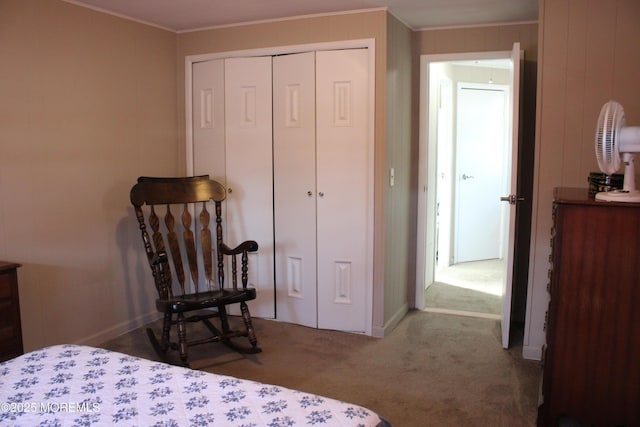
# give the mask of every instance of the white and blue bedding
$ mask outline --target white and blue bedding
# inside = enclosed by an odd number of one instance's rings
[[[238,427],[323,426],[390,426],[373,412],[360,406],[281,387],[164,364],[102,349],[73,345],[60,345],[37,350],[0,364],[0,426],[212,426]]]

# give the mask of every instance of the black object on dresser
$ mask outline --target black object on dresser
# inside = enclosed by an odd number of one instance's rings
[[[580,425],[597,426],[640,426],[640,204],[594,201],[586,189],[559,188],[555,190],[553,209],[552,249],[549,290],[550,298],[546,330],[547,344],[543,360],[542,404],[539,409],[538,426],[558,426],[561,419],[570,418]]]
[[[19,264],[11,263],[0,261],[0,361],[4,361],[23,354],[23,348],[18,291],[17,270],[20,266]]]

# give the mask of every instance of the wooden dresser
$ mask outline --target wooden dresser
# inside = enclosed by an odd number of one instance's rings
[[[553,209],[552,249],[549,286],[550,298],[546,329],[547,343],[543,361],[542,403],[538,415],[538,426],[558,426],[560,417],[569,417],[573,422],[586,426],[640,426],[640,204],[597,202],[588,196],[588,189],[555,189]]]
[[[23,347],[20,314],[17,275],[17,269],[21,266],[18,264],[0,261],[0,361],[4,361],[23,354]]]

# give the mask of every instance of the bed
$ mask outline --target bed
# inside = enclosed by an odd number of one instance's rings
[[[74,345],[58,345],[31,352],[0,364],[0,426],[97,426],[110,425],[133,426],[181,426],[270,427],[311,425],[334,426],[390,427],[389,423],[373,412],[360,406],[282,387],[165,364],[103,349]]]

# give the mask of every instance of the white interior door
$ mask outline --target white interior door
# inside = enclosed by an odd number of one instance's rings
[[[510,75],[512,82],[512,89],[510,93],[509,102],[510,124],[508,143],[506,145],[505,166],[507,181],[507,193],[503,196],[508,198],[509,203],[503,203],[503,227],[502,234],[504,241],[505,252],[504,259],[503,290],[503,304],[501,324],[503,349],[509,347],[511,312],[511,306],[514,264],[515,235],[517,190],[517,178],[519,127],[521,52],[519,43],[515,43],[512,49]]]
[[[505,142],[508,135],[505,129],[508,87],[463,83],[459,83],[457,92],[456,161],[454,241],[454,263],[500,258],[501,236],[501,210],[500,197],[503,193],[503,173]]]
[[[276,247],[275,255],[276,267],[276,296],[277,318],[284,321],[317,328],[316,238],[316,148],[315,52],[300,53],[273,57],[274,189],[274,204]]]
[[[225,127],[226,135],[225,152],[227,199],[227,238],[230,244],[239,243],[245,240],[256,240],[259,245],[259,252],[250,255],[249,280],[257,289],[257,299],[251,303],[251,312],[254,316],[271,318],[275,316],[273,267],[274,253],[273,243],[272,114],[272,70],[271,57],[232,58],[225,60]]]
[[[369,54],[366,49],[321,51],[316,53],[316,66],[317,190],[318,328],[366,332],[367,276],[367,237],[370,218],[368,212],[368,108],[369,104],[368,65]]]
[[[437,106],[437,126],[436,135],[438,143],[437,156],[437,176],[436,201],[438,208],[436,214],[435,240],[436,252],[435,270],[437,275],[439,271],[449,266],[451,261],[451,247],[452,207],[451,201],[452,175],[453,127],[453,101],[454,93],[451,79],[444,75],[438,81],[440,101]]]

